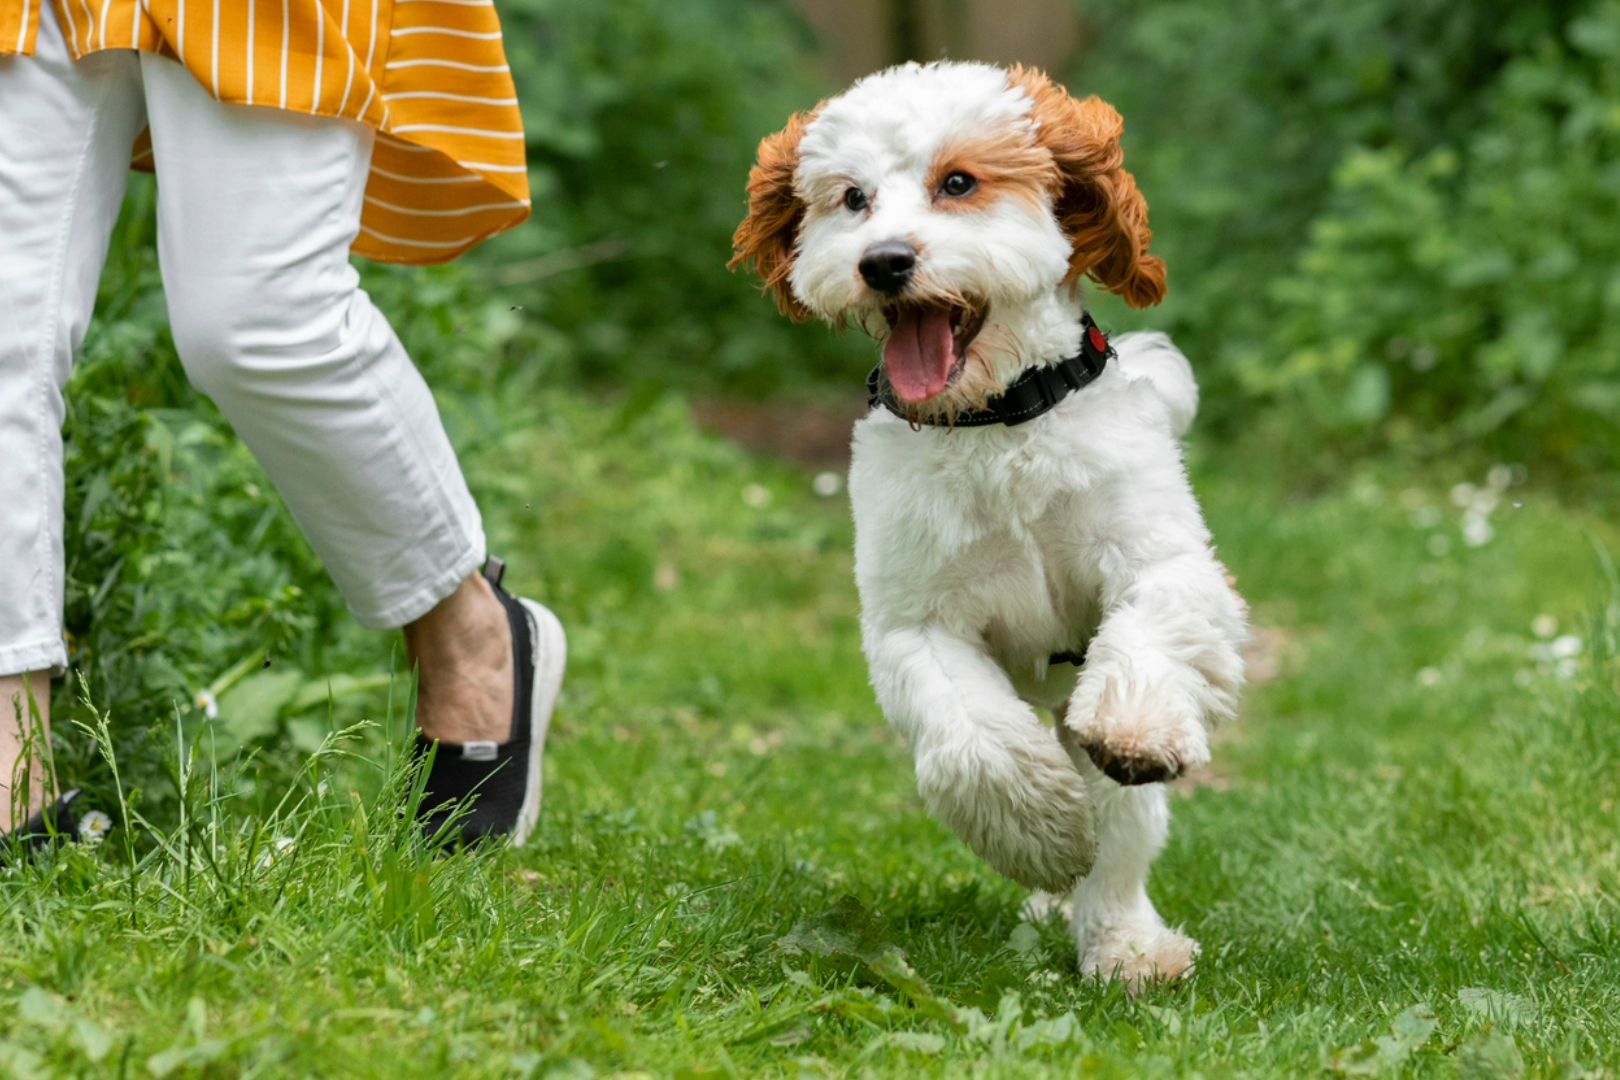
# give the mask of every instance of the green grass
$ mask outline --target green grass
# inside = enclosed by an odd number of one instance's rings
[[[1598,553],[1615,532],[1522,486],[1506,494],[1487,545],[1464,545],[1446,477],[1369,469],[1326,494],[1289,494],[1262,467],[1230,455],[1201,455],[1198,482],[1225,558],[1264,629],[1266,679],[1217,745],[1215,765],[1174,799],[1174,834],[1150,885],[1161,910],[1204,943],[1192,977],[1136,998],[1080,979],[1060,927],[1020,927],[1019,894],[921,813],[907,756],[872,704],[859,651],[846,505],[812,495],[807,476],[698,435],[674,400],[613,410],[555,392],[521,425],[451,414],[512,585],[555,606],[572,634],[571,672],[548,752],[543,826],[531,848],[434,859],[419,850],[397,808],[410,797],[384,737],[402,738],[402,687],[354,692],[325,712],[281,704],[277,730],[247,762],[221,760],[221,728],[187,712],[166,735],[178,823],[136,829],[0,874],[0,1072],[27,1076],[1053,1076],[1268,1075],[1568,1076],[1620,1066],[1620,666],[1606,654],[1615,621]],[[777,943],[849,894],[872,915],[871,938],[900,947],[925,988],[888,954],[870,966]],[[1550,615],[1583,649],[1563,664],[1530,627]],[[289,785],[295,749],[327,743]],[[324,733],[365,717],[379,722],[346,738]]]

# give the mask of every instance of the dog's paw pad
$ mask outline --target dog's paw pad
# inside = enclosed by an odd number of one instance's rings
[[[1185,766],[1179,759],[1151,754],[1119,752],[1105,744],[1089,744],[1085,749],[1095,765],[1107,776],[1123,786],[1131,786],[1164,782],[1178,778],[1185,772]]]

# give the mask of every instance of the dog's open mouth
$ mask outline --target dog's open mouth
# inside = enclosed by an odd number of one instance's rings
[[[906,404],[916,404],[938,395],[959,375],[966,358],[968,347],[984,325],[986,312],[955,304],[937,303],[933,304],[890,304],[883,309],[891,331],[884,350],[884,364],[888,379],[897,397]]]

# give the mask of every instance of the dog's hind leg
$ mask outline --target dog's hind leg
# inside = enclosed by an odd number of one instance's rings
[[[1094,854],[1093,816],[1084,783],[1052,732],[1039,723],[1032,708],[1017,696],[1008,677],[980,646],[934,627],[909,627],[867,634],[865,643],[874,689],[889,720],[906,737],[916,761],[919,789],[931,814],[954,831],[1000,873],[1026,886],[1064,892],[1091,867]]]
[[[1153,981],[1172,981],[1190,969],[1199,951],[1198,944],[1179,930],[1167,927],[1145,892],[1150,866],[1161,850],[1168,834],[1169,810],[1165,785],[1123,786],[1106,777],[1093,763],[1072,732],[1059,722],[1060,737],[1091,792],[1097,817],[1098,845],[1096,860],[1089,874],[1078,883],[1067,906],[1082,973],[1105,981],[1119,978],[1132,993]]]

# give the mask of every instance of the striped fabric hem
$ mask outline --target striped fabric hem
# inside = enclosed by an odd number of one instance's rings
[[[445,261],[528,218],[530,207],[521,116],[501,40],[499,18],[490,0],[0,0],[0,55],[34,52],[41,3],[52,3],[74,58],[107,48],[136,48],[181,61],[215,98],[228,104],[259,105],[365,123],[378,131],[355,253],[380,261],[417,264]],[[132,167],[153,169],[150,139],[143,135],[134,149]]]

